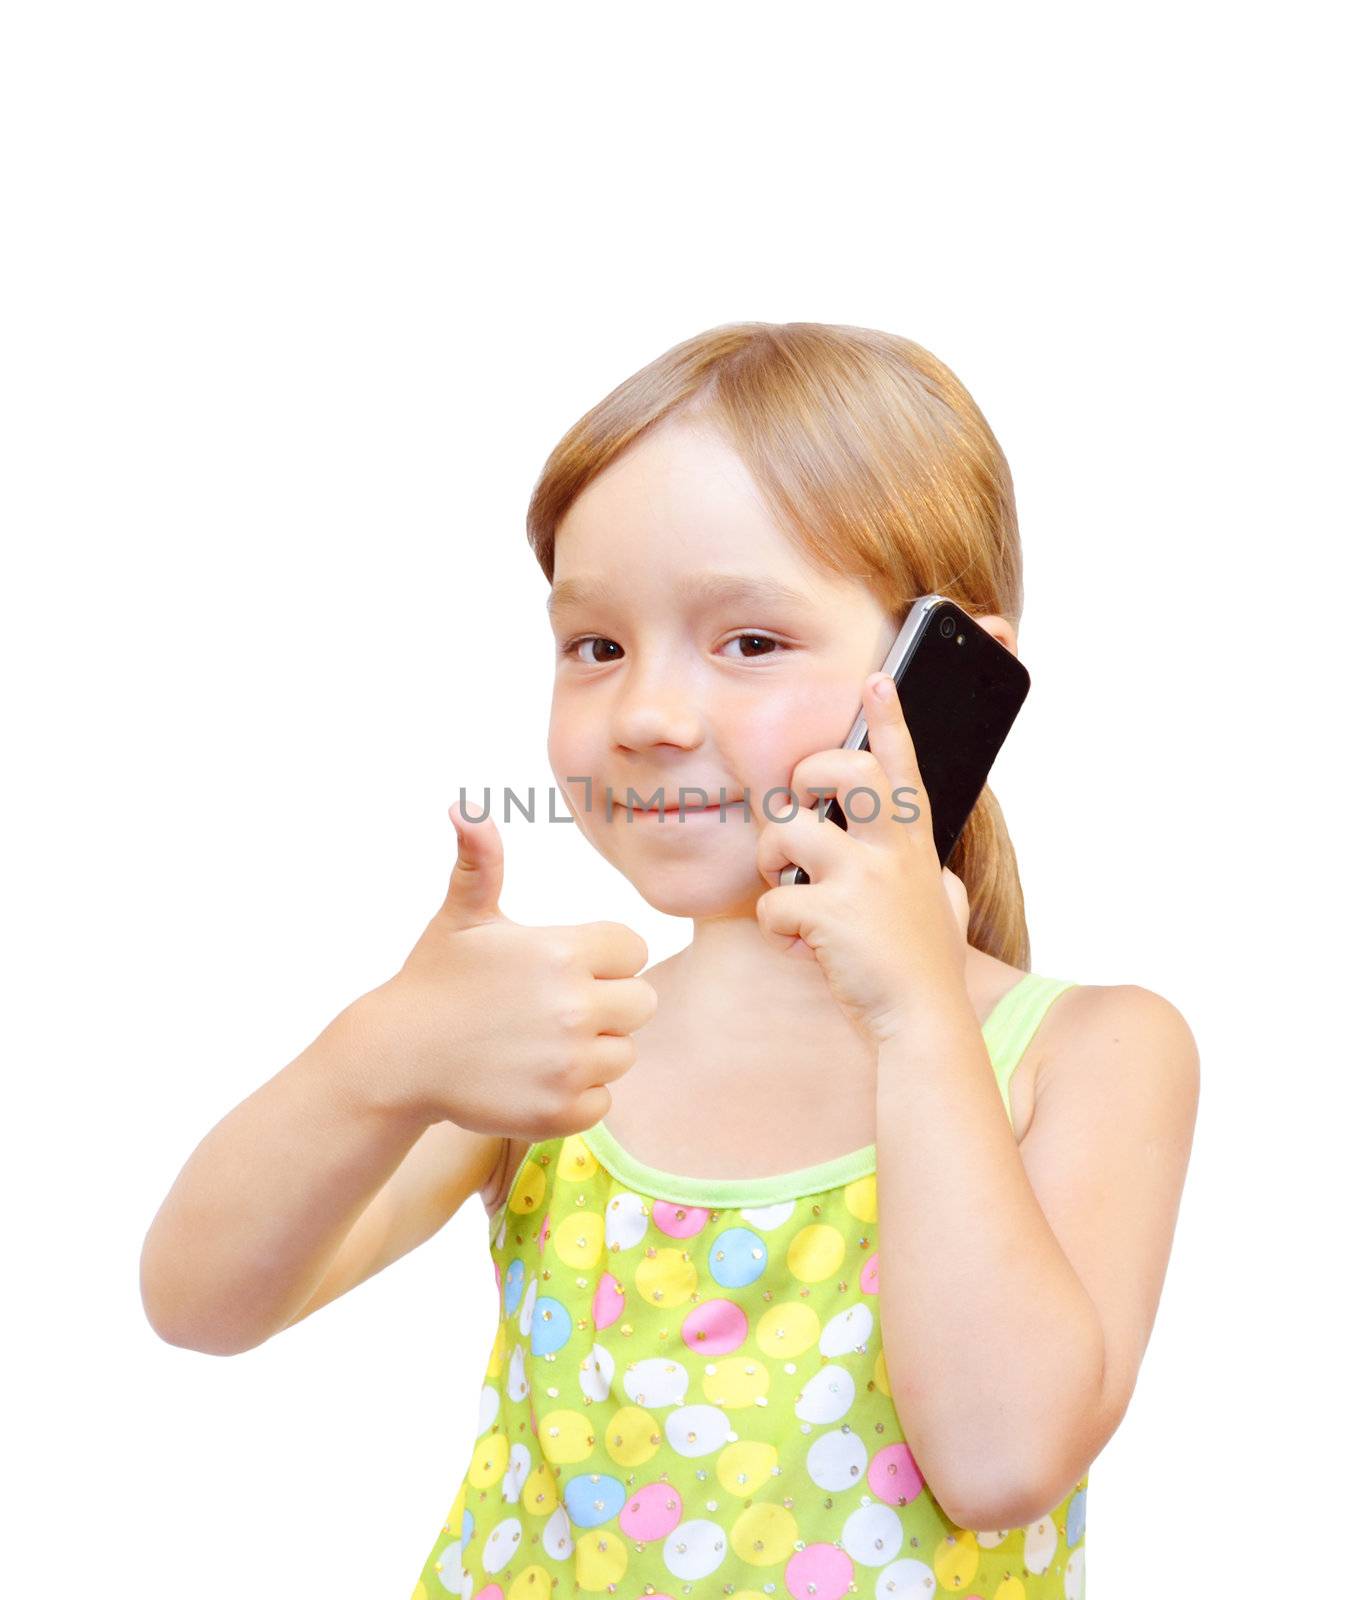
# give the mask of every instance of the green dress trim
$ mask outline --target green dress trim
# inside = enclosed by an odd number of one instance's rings
[[[875,1143],[823,1162],[777,1174],[742,1178],[712,1178],[677,1174],[642,1163],[623,1148],[602,1120],[579,1134],[598,1161],[624,1185],[653,1198],[711,1207],[766,1206],[845,1185],[876,1171]],[[1052,1001],[1077,981],[1028,973],[999,999],[982,1026],[982,1033],[1007,1115],[1010,1109],[1009,1086],[1014,1070]]]

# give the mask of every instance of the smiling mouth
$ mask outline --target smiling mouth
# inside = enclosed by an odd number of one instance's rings
[[[616,808],[640,816],[675,816],[683,812],[687,816],[716,813],[721,809],[719,803],[700,805],[649,807],[628,806],[621,802],[615,802]],[[730,808],[743,804],[740,800],[731,800],[725,803]]]

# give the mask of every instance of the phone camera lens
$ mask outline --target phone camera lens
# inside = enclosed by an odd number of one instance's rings
[[[944,638],[951,637],[956,628],[956,619],[951,615],[945,615],[940,624],[940,633]]]

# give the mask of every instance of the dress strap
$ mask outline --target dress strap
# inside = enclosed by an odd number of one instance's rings
[[[1029,973],[1001,999],[986,1021],[983,1032],[989,1056],[1006,1110],[1010,1112],[1009,1090],[1012,1076],[1048,1009],[1062,992],[1077,985],[1077,980],[1050,977]]]

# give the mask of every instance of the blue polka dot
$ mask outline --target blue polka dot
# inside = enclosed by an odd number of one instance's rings
[[[580,1475],[568,1481],[562,1490],[562,1498],[571,1522],[582,1527],[595,1527],[616,1517],[625,1503],[626,1493],[624,1485],[617,1479],[605,1474],[588,1474]]]
[[[504,1281],[504,1312],[506,1316],[510,1315],[518,1305],[526,1275],[526,1264],[521,1258],[515,1258],[510,1264]]]
[[[1079,1543],[1084,1537],[1086,1529],[1086,1510],[1087,1490],[1081,1490],[1074,1494],[1069,1503],[1066,1519],[1066,1540],[1069,1547]]]
[[[764,1240],[750,1228],[736,1227],[726,1229],[716,1236],[709,1246],[708,1259],[710,1273],[721,1287],[738,1288],[749,1285],[762,1275],[767,1265],[768,1253]]]
[[[557,1352],[566,1344],[570,1336],[572,1323],[570,1314],[563,1304],[551,1296],[541,1295],[537,1300],[532,1320],[531,1343],[532,1353],[536,1356]]]

